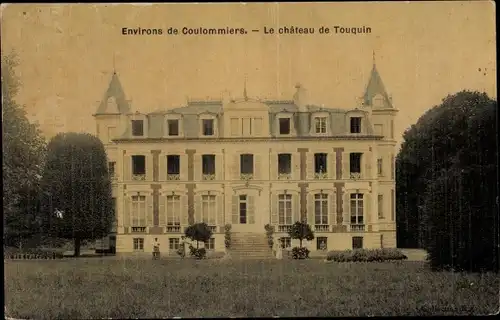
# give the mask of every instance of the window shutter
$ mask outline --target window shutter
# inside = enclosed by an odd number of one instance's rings
[[[166,224],[166,196],[165,196],[162,194],[160,194],[159,197],[159,226],[165,226]]]
[[[240,155],[238,154],[231,156],[232,162],[230,165],[231,169],[231,172],[232,180],[239,180],[240,178]]]
[[[146,181],[153,181],[153,158],[152,154],[149,154],[145,156],[146,172],[146,178],[145,176]]]
[[[146,218],[147,226],[153,226],[153,212],[152,197],[151,195],[147,195],[146,198]]]
[[[194,196],[195,214],[195,223],[202,222],[202,211],[201,213],[202,207],[202,198],[200,195],[196,195]]]
[[[329,193],[328,200],[329,201],[328,206],[329,211],[328,218],[328,224],[331,225],[336,225],[336,194],[335,192],[330,194]]]
[[[181,211],[180,213],[181,219],[181,223],[184,227],[185,226],[189,225],[188,220],[188,209],[187,196],[185,195],[181,195],[180,198],[181,203],[180,206]]]
[[[294,194],[293,193],[291,201],[292,209],[292,224],[298,221],[300,221],[300,208],[298,207],[299,205],[299,199],[298,195]]]
[[[292,179],[297,180],[301,179],[300,178],[301,171],[300,166],[300,153],[294,152],[296,153],[292,153],[291,160],[291,171]]]
[[[314,153],[310,152],[308,154],[307,152],[306,165],[307,179],[314,179]]]
[[[131,204],[131,200],[130,196],[126,195],[124,195],[124,204],[123,209],[124,207],[123,214],[123,226],[128,227],[130,226],[130,220]]]
[[[216,180],[224,180],[224,176],[223,159],[224,154],[216,154],[215,157],[215,166]]]
[[[278,197],[277,195],[273,193],[271,196],[271,209],[272,207],[271,214],[271,224],[274,225],[278,225],[279,222],[278,217]]]
[[[123,176],[125,181],[129,181],[131,180],[132,172],[132,157],[129,155],[125,154],[123,157]]]
[[[179,156],[180,172],[179,170],[180,176],[181,177],[179,177],[181,181],[187,181],[188,179],[188,161],[187,156],[186,154],[182,154]],[[166,177],[167,171],[165,168],[165,173],[164,177]],[[165,162],[165,167],[166,165],[166,160]]]
[[[265,175],[264,176],[263,171],[261,159],[261,155],[257,154],[254,154],[253,159],[254,157],[254,178],[255,180],[259,180],[264,179]]]
[[[315,214],[314,207],[315,209],[314,199],[314,195],[311,193],[310,192],[307,196],[307,208],[308,212],[307,217],[307,221],[309,225],[314,226],[315,224]]]
[[[345,192],[343,196],[343,224],[350,224],[350,214],[351,210],[350,197],[350,193]]]
[[[342,155],[342,178],[345,179],[349,179],[350,173],[350,154],[347,152],[343,152]]]
[[[232,195],[232,201],[231,205],[232,207],[232,223],[234,224],[238,224],[239,219],[238,200],[238,196],[234,195],[233,197]]]
[[[254,201],[255,197],[253,196],[249,196],[247,197],[248,205],[248,223],[250,224],[254,224],[255,222],[255,208]]]
[[[278,176],[278,154],[273,152],[270,155],[270,165],[269,163],[270,175],[269,180],[277,180]]]
[[[362,154],[362,161],[364,161],[365,167],[366,168],[364,174],[362,171],[362,177],[365,179],[370,179],[372,176],[372,156],[373,152],[367,152]]]
[[[216,196],[216,208],[218,216],[218,218],[217,225],[221,226],[225,225],[225,218],[224,201],[224,196],[220,194]]]
[[[335,157],[336,159],[335,153],[331,152],[332,153],[328,153],[328,160],[327,164],[328,166],[327,171],[328,169],[328,175],[330,179],[336,179],[336,168]]]
[[[371,223],[371,210],[370,212],[371,204],[371,194],[367,193],[366,193],[364,194],[363,195],[363,220],[365,225],[367,225]]]
[[[193,161],[194,171],[194,181],[198,181],[202,179],[202,155],[197,153],[193,155],[194,159]]]

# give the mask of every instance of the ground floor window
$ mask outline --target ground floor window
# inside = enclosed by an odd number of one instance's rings
[[[289,237],[285,237],[281,238],[281,247],[284,248],[290,248],[291,246],[291,238]]]
[[[327,250],[327,237],[317,237],[317,250]]]
[[[180,239],[178,238],[169,238],[169,250],[177,250],[179,247]]]
[[[133,241],[133,245],[134,251],[144,251],[144,239],[142,238],[134,238]]]
[[[206,243],[205,241],[205,249],[210,250],[214,250],[215,248],[215,240],[214,238],[210,238]]]
[[[363,247],[363,237],[353,237],[352,240],[352,248],[355,249],[362,249]]]

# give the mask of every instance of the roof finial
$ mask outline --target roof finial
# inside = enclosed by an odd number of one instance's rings
[[[372,53],[373,65],[374,68],[376,63],[375,60],[375,52],[373,49]]]
[[[247,91],[246,84],[247,86],[247,76],[245,73],[244,86],[244,91],[243,93],[245,101],[248,100]]]
[[[116,74],[116,70],[115,59],[115,53],[113,53],[113,73]]]

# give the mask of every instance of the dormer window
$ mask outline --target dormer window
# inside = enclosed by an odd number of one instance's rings
[[[350,132],[353,133],[361,133],[361,117],[351,117],[350,120]]]
[[[214,135],[214,120],[212,119],[203,119],[202,121],[203,131],[203,135],[206,136],[210,136]]]
[[[171,119],[167,121],[167,124],[168,136],[179,136],[179,120],[177,119]]]
[[[280,118],[279,121],[279,131],[280,135],[286,135],[290,134],[291,128],[290,118]]]
[[[135,136],[143,136],[144,134],[144,121],[142,120],[132,120],[131,124],[132,126],[132,135]]]
[[[315,117],[315,132],[318,134],[323,134],[327,133],[327,118],[325,117]]]

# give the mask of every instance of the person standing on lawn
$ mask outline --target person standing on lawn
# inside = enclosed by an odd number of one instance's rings
[[[158,259],[160,256],[160,243],[158,242],[158,238],[155,238],[153,248],[153,259]]]

